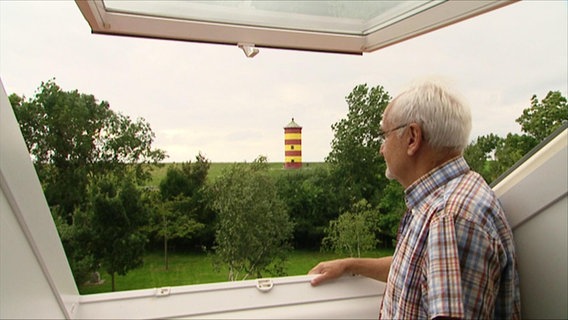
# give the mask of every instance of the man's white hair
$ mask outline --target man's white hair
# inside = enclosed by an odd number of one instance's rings
[[[470,107],[462,96],[440,80],[431,78],[416,82],[397,96],[392,102],[393,106],[389,112],[389,120],[396,125],[400,125],[412,123],[418,123],[422,129],[425,139],[430,146],[436,149],[441,148],[450,148],[462,152],[468,144],[472,124]]]

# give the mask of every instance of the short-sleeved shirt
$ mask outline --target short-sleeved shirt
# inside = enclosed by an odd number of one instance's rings
[[[380,312],[380,319],[425,319],[440,316],[460,318],[503,319],[520,319],[520,291],[512,232],[496,196],[480,175],[470,170],[463,157],[458,157],[429,172],[405,190],[405,199],[408,211],[401,222],[397,243]]]

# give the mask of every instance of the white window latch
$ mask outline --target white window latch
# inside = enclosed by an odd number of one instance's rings
[[[259,291],[266,292],[270,291],[273,287],[273,283],[271,279],[258,279],[256,283],[256,286]]]

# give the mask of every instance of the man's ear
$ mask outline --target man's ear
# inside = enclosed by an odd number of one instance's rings
[[[411,156],[415,155],[419,150],[422,145],[423,141],[423,134],[421,129],[419,125],[417,124],[413,123],[408,125],[407,148],[407,153],[410,157]]]

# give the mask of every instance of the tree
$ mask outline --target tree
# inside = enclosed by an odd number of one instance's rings
[[[542,141],[565,122],[568,121],[568,106],[566,98],[562,96],[559,91],[549,91],[545,98],[539,101],[536,95],[533,95],[531,99],[531,106],[523,110],[523,114],[515,121],[521,125],[522,132],[534,137],[538,142]]]
[[[133,171],[140,182],[150,177],[146,166],[129,166],[128,164],[156,163],[164,159],[165,153],[158,149],[152,149],[151,145],[155,136],[150,127],[143,119],[132,121],[129,117],[113,112],[106,101],[98,102],[93,95],[83,94],[76,90],[65,92],[53,81],[42,83],[32,100],[12,94],[10,100],[12,106],[44,190],[49,205],[53,208],[57,207],[66,222],[72,224],[72,216],[76,209],[81,209],[85,206],[86,192],[90,177],[112,172],[116,175],[126,175],[128,171]]]
[[[337,218],[339,214],[340,200],[337,196],[336,189],[332,182],[329,170],[327,166],[301,170],[289,170],[278,176],[277,185],[279,197],[285,202],[290,217],[294,224],[293,246],[297,249],[318,249],[325,234],[325,230],[330,220]]]
[[[93,181],[90,192],[92,198],[90,211],[93,240],[92,254],[96,263],[101,263],[103,268],[112,276],[112,291],[115,291],[115,274],[124,275],[130,270],[141,265],[143,261],[144,250],[147,239],[143,229],[148,221],[148,212],[147,207],[142,200],[141,192],[136,188],[132,177],[119,178],[110,174]]]
[[[388,182],[383,173],[385,168],[384,160],[379,152],[381,142],[379,139],[380,125],[383,113],[391,98],[381,85],[371,88],[364,84],[356,86],[346,99],[349,108],[347,117],[332,125],[334,137],[331,143],[332,150],[325,161],[332,164],[337,186],[344,186],[345,197],[344,210],[361,199],[365,199],[371,203],[376,203],[380,192]]]
[[[397,181],[391,180],[382,191],[382,195],[378,205],[379,214],[378,217],[377,232],[379,243],[385,246],[389,246],[396,247],[396,238],[398,231],[398,227],[405,211],[407,209],[404,200],[404,188]]]
[[[87,269],[95,266],[93,252],[105,251],[96,245],[107,245],[103,242],[96,242],[92,230],[92,216],[88,208],[93,208],[92,199],[88,191],[89,186],[111,175],[114,182],[128,180],[135,184],[139,184],[149,178],[150,164],[156,164],[165,158],[164,151],[151,148],[155,136],[148,123],[141,119],[133,121],[128,117],[112,111],[108,102],[104,101],[100,102],[92,95],[80,93],[76,90],[72,91],[63,91],[54,81],[54,79],[41,84],[33,98],[29,99],[12,94],[9,98],[47,199],[62,238],[65,249],[76,280],[83,279]],[[122,214],[118,209],[112,212]]]
[[[58,231],[60,238],[65,249],[66,255],[72,271],[76,284],[81,284],[87,282],[94,271],[99,270],[93,254],[94,248],[94,234],[91,226],[92,214],[85,211],[76,211],[73,216],[73,224],[68,224],[56,210],[52,210],[52,216]]]
[[[274,182],[268,173],[268,168],[265,157],[259,157],[251,164],[237,163],[225,170],[215,182],[211,190],[216,196],[213,202],[213,207],[218,215],[218,228],[216,234],[216,244],[215,251],[221,261],[229,266],[229,280],[245,279],[250,276],[261,277],[263,272],[269,272],[279,275],[283,275],[283,267],[293,227],[290,221],[283,202],[278,196],[276,187]]]
[[[496,161],[495,164],[495,174],[492,178],[493,181],[510,168],[525,155],[531,151],[539,142],[535,137],[528,135],[522,135],[509,133],[503,141],[504,142],[496,147],[495,154]]]
[[[511,167],[539,143],[535,138],[528,135],[521,135],[509,133],[505,139],[494,134],[491,134],[479,137],[468,145],[464,152],[464,157],[470,166],[472,170],[478,172],[489,183],[494,181]]]
[[[370,88],[365,84],[356,86],[346,99],[349,109],[347,117],[332,125],[334,136],[332,143],[332,150],[326,159],[332,166],[333,186],[336,190],[337,197],[343,203],[339,208],[340,212],[348,211],[357,202],[364,198],[373,208],[379,209],[377,213],[381,226],[378,234],[386,245],[397,235],[389,230],[396,230],[399,222],[396,218],[401,216],[404,211],[404,201],[402,192],[396,187],[389,187],[392,183],[385,176],[386,163],[380,153],[380,149],[382,142],[379,135],[383,113],[391,99],[390,95],[380,86]]]
[[[523,110],[522,115],[515,121],[521,125],[521,129],[525,134],[522,135],[510,133],[504,138],[491,134],[479,137],[467,146],[464,156],[473,170],[480,173],[488,183],[491,183],[504,173],[525,155],[565,122],[568,121],[568,111],[567,100],[561,95],[559,91],[550,91],[543,100],[539,102],[537,96],[533,95],[531,99],[531,106]]]
[[[169,166],[165,177],[160,183],[160,196],[162,203],[156,207],[155,223],[153,223],[153,229],[159,237],[163,239],[165,265],[166,271],[168,268],[168,241],[174,239],[191,238],[206,227],[206,223],[211,223],[210,219],[206,221],[200,221],[200,216],[199,212],[206,209],[202,201],[201,190],[204,188],[210,163],[203,155],[199,154],[194,165],[190,162],[182,163],[180,167]]]
[[[377,241],[375,237],[375,232],[377,223],[376,216],[376,212],[364,199],[356,203],[351,210],[343,213],[335,220],[329,221],[329,226],[326,230],[327,235],[322,242],[322,247],[331,249],[337,253],[346,253],[353,257],[361,257],[362,252],[368,251],[376,248]]]
[[[504,143],[504,139],[494,134],[488,134],[490,135],[479,136],[464,149],[464,157],[472,169],[482,175],[483,178],[489,183],[499,176],[502,172],[498,167],[498,163],[495,152],[499,148],[501,148]]]

